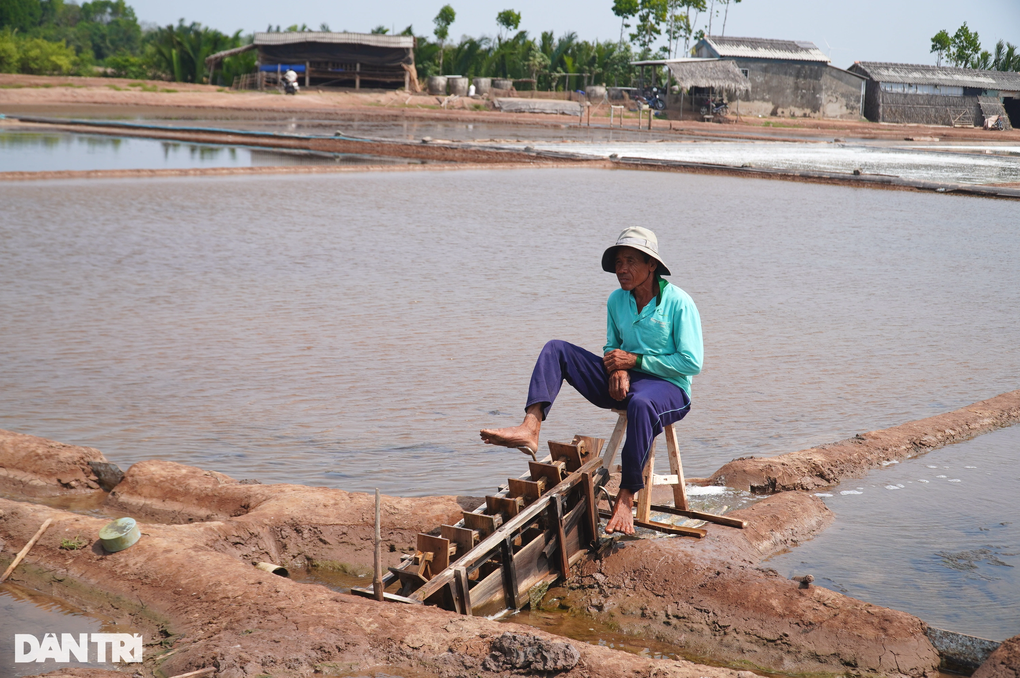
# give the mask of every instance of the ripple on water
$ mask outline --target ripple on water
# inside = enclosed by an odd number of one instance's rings
[[[939,464],[925,464],[917,459],[871,472],[866,479],[871,487],[899,488],[898,493],[870,492],[867,502],[833,493],[824,499],[837,516],[834,524],[819,536],[788,553],[770,559],[769,565],[790,576],[812,573],[819,584],[873,603],[910,612],[935,627],[1000,641],[1020,633],[1020,521],[1016,521],[1015,497],[1020,495],[1020,476],[1004,470],[1014,467],[1020,444],[1020,425],[927,453],[923,459]],[[968,473],[955,484],[933,478],[933,471],[945,467]]]

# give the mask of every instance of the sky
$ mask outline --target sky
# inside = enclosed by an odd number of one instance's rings
[[[743,0],[731,5],[724,33],[728,36],[812,41],[829,56],[834,65],[845,68],[855,61],[879,61],[922,64],[936,62],[930,50],[930,38],[943,28],[951,34],[964,22],[979,34],[983,48],[993,53],[995,43],[1001,39],[1020,46],[1020,0],[986,0],[974,3],[949,0]],[[183,18],[189,23],[195,21],[228,33],[263,31],[270,25],[306,24],[315,31],[325,22],[334,31],[368,32],[380,24],[398,32],[412,24],[416,35],[432,35],[432,20],[442,5],[449,2],[458,15],[450,30],[450,37],[496,35],[495,17],[500,10],[511,9],[522,13],[521,29],[535,35],[551,29],[557,36],[572,30],[583,40],[620,39],[620,19],[611,13],[612,0],[388,0],[361,1],[291,0],[285,3],[262,0],[175,0],[128,0],[141,22],[165,25]],[[721,34],[721,15],[712,21],[712,34]],[[697,28],[706,28],[707,17],[703,14]]]

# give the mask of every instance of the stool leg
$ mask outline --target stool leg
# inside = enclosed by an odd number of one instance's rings
[[[668,457],[672,474],[676,475],[678,480],[677,484],[673,486],[674,503],[676,508],[687,511],[690,510],[686,492],[686,488],[685,479],[681,463],[678,447],[677,435],[673,424],[665,427],[665,434]]]
[[[625,410],[622,411],[612,410],[619,414],[618,421],[615,427],[603,456],[603,467],[612,474],[615,458],[624,436],[627,424],[627,414]]]
[[[643,477],[644,487],[638,494],[638,504],[636,518],[637,521],[646,523],[650,521],[651,499],[653,485],[652,478],[654,471],[655,447],[655,442],[653,439],[649,452],[647,461],[643,471]]]

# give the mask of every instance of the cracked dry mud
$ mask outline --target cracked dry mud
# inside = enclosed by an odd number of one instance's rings
[[[363,567],[372,563],[373,497],[334,489],[242,483],[219,473],[156,460],[134,464],[111,494],[100,491],[88,461],[105,461],[100,451],[0,430],[0,493],[24,499],[87,497],[108,516],[130,515],[142,522],[142,540],[124,552],[106,555],[94,537],[107,520],[30,502],[0,499],[0,564],[4,567],[47,517],[55,522],[14,574],[15,580],[136,628],[147,640],[142,676],[171,676],[211,666],[224,678],[330,675],[467,676],[505,675],[747,677],[747,672],[668,659],[652,659],[566,639],[529,627],[461,616],[434,608],[381,603],[278,577],[251,567],[254,561],[273,561],[289,567],[343,563]],[[939,660],[920,619],[814,586],[805,588],[761,566],[762,559],[812,536],[831,523],[831,514],[819,499],[799,491],[782,491],[732,515],[749,521],[745,530],[713,526],[705,540],[677,538],[621,542],[601,559],[592,557],[577,564],[564,605],[631,633],[670,644],[685,655],[711,658],[712,663],[790,673],[935,676]],[[874,448],[864,460],[848,466],[839,445],[782,456],[782,469],[808,456],[814,472],[824,467],[827,450],[836,450],[825,474],[863,473],[893,453],[916,454],[918,441],[948,442],[1015,422],[1020,414],[1020,390],[941,416],[866,435],[854,448]],[[383,540],[396,551],[383,553],[388,565],[396,565],[401,552],[412,549],[416,533],[456,521],[462,510],[481,502],[467,497],[383,498]],[[981,678],[1009,678],[1018,674],[1015,641],[990,659]],[[92,669],[59,670],[56,675],[95,678],[125,674]],[[61,539],[88,534],[90,545],[78,551],[60,550]],[[755,473],[760,460],[744,460]]]

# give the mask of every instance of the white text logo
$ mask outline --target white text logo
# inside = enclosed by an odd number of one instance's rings
[[[47,633],[41,641],[31,634],[15,634],[15,663],[42,663],[50,659],[61,664],[73,661],[89,663],[90,647],[96,648],[93,655],[98,663],[106,663],[108,654],[110,662],[138,663],[143,661],[143,643],[141,634],[122,634],[100,633],[74,635],[65,633],[61,634],[59,640],[56,633]]]

